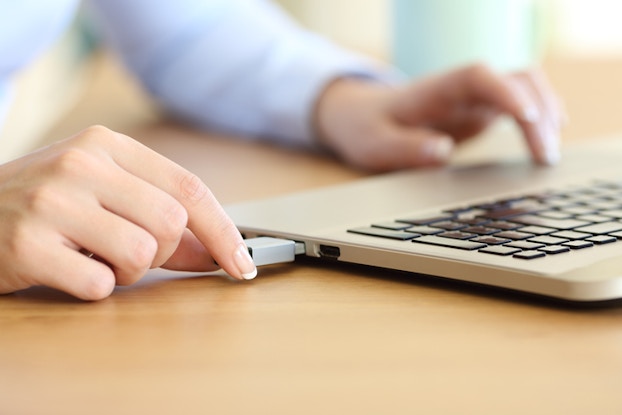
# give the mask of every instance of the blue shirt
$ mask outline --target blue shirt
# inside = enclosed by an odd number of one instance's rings
[[[389,79],[394,75],[367,59],[340,48],[317,35],[303,29],[292,21],[282,10],[267,0],[186,0],[164,1],[142,0],[89,0],[87,4],[104,39],[157,100],[169,111],[203,128],[250,137],[268,137],[278,141],[299,144],[310,144],[313,140],[311,118],[315,102],[322,89],[334,78],[347,75]],[[58,36],[70,22],[78,5],[79,0],[0,0],[0,94],[14,73],[26,65]]]

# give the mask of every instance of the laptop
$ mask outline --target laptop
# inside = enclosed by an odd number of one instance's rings
[[[421,274],[485,285],[580,303],[601,302],[622,298],[622,140],[600,140],[593,144],[568,146],[563,150],[561,163],[554,167],[534,166],[524,154],[459,162],[444,168],[409,170],[372,176],[342,184],[275,197],[224,206],[245,237],[269,236],[293,240],[304,246],[304,255],[323,259],[410,272],[414,278]]]

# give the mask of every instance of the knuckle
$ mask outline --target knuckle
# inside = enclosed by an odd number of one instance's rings
[[[479,62],[471,64],[464,68],[463,73],[465,77],[469,80],[473,82],[488,78],[492,75],[492,71],[490,67],[483,63]]]
[[[102,125],[98,124],[95,124],[88,127],[84,130],[87,133],[107,133],[113,131]]]
[[[101,125],[92,125],[83,130],[72,138],[72,142],[78,146],[84,148],[98,148],[105,144],[110,144],[114,145],[115,142],[122,141],[128,138],[121,134],[117,134],[112,130]]]
[[[44,183],[33,187],[27,190],[24,194],[25,211],[32,213],[42,213],[50,211],[58,211],[63,202],[62,197],[56,189],[52,186]]]
[[[137,239],[134,243],[132,248],[127,251],[131,254],[129,260],[128,269],[134,274],[145,272],[151,265],[157,252],[158,246],[156,239],[152,235],[147,235]]]
[[[112,130],[108,128],[101,125],[92,125],[83,130],[81,134],[82,135],[86,137],[107,137],[105,136],[115,135]]]
[[[73,147],[64,150],[56,155],[52,163],[51,168],[55,174],[65,176],[82,176],[90,169],[93,164],[93,157],[86,151],[77,147]]]
[[[168,242],[176,241],[180,239],[183,232],[186,227],[188,220],[188,216],[187,212],[182,205],[175,201],[165,208],[159,231],[158,238]]]
[[[182,200],[192,205],[196,205],[212,194],[206,184],[201,181],[199,177],[189,172],[184,172],[178,180],[179,193],[181,196]]]
[[[116,258],[112,265],[115,270],[115,274],[119,285],[129,285],[141,278],[150,267],[154,260],[157,253],[158,245],[156,239],[145,231],[144,234],[140,235],[129,240],[124,244],[123,255]]]

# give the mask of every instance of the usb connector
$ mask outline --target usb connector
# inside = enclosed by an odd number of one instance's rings
[[[304,243],[291,240],[269,237],[257,237],[245,240],[249,252],[256,266],[268,265],[272,264],[290,262],[294,261],[296,255],[305,253]]]

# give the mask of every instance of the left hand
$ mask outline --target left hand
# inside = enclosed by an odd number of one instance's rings
[[[476,135],[488,127],[497,116],[504,114],[514,118],[522,132],[535,162],[548,165],[557,163],[559,156],[559,133],[563,116],[560,102],[542,73],[536,69],[504,75],[495,73],[485,66],[475,65],[418,81],[402,87],[392,87],[359,79],[339,78],[327,87],[318,102],[314,119],[320,142],[351,164],[370,170],[387,170],[443,164],[447,161],[456,143]]]

